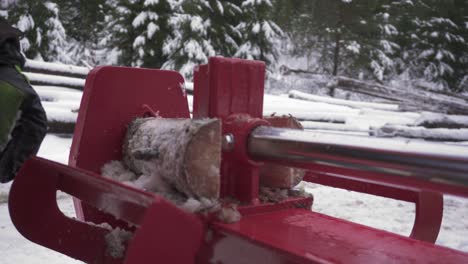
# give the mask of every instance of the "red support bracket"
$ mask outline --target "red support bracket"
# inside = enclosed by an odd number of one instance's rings
[[[329,173],[310,171],[306,173],[304,180],[306,181],[342,189],[354,191],[408,202],[415,203],[415,219],[410,237],[414,239],[431,243],[435,243],[440,230],[443,214],[443,194],[403,185],[388,184],[374,180],[376,173],[352,171],[347,171],[347,176],[336,173],[340,170],[335,168],[335,173]]]
[[[84,203],[91,205],[102,213],[106,212],[131,224],[136,227],[135,236],[129,241],[128,249],[122,248],[122,256],[125,256],[125,263],[144,263],[150,260],[157,260],[163,263],[194,263],[195,256],[201,246],[204,230],[202,221],[195,215],[186,212],[160,197],[119,183],[87,171],[74,168],[39,158],[34,158],[26,161],[16,178],[12,186],[9,202],[9,209],[12,220],[19,232],[31,241],[88,263],[102,263],[115,264],[124,262],[124,258],[119,258],[111,253],[116,253],[112,246],[117,242],[111,236],[111,230],[97,225],[72,219],[62,214],[57,206],[56,197],[56,192],[60,190],[80,198]],[[33,200],[36,206],[30,205]]]
[[[221,171],[221,197],[233,197],[246,204],[258,204],[259,170],[259,164],[251,161],[246,150],[247,144],[247,135],[257,126],[270,124],[262,119],[265,72],[265,66],[264,62],[218,57],[210,58],[208,65],[199,66],[194,75],[194,93],[193,118],[223,118],[223,135],[231,134],[234,139],[234,149],[230,152],[223,153]]]

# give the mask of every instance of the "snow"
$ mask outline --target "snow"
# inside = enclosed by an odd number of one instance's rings
[[[445,141],[468,141],[468,129],[458,129],[436,128],[412,127],[403,126],[399,125],[386,125],[372,130],[372,135],[379,137],[397,137],[397,136],[409,138],[418,138],[434,140]],[[465,154],[468,155],[468,153]]]
[[[377,109],[394,111],[398,111],[398,105],[392,104],[381,104],[377,103],[359,102],[355,101],[338,99],[330,97],[320,96],[305,93],[295,90],[289,91],[289,96],[293,98],[303,99],[311,101],[319,102],[323,102],[332,104],[348,106],[355,108],[370,108]]]
[[[418,126],[419,125],[430,125],[439,123],[443,123],[447,125],[457,126],[464,127],[468,127],[468,116],[458,115],[447,115],[429,112],[422,112],[420,117],[419,118],[415,120],[414,125]]]
[[[28,31],[28,30],[33,28],[34,26],[34,22],[33,18],[29,15],[22,15],[19,19],[17,24],[16,27],[20,30],[24,32]]]
[[[312,193],[314,197],[313,211],[322,213],[339,218],[395,233],[408,237],[411,232],[415,216],[415,205],[411,203],[365,194],[303,182],[306,191]],[[468,200],[458,197],[445,195],[442,225],[436,244],[468,252],[468,217]]]
[[[54,121],[75,123],[77,119],[79,106],[81,101],[82,96],[82,92],[77,90],[60,87],[50,86],[45,86],[35,85],[34,88],[42,100],[42,104],[46,112],[49,121]]]
[[[7,204],[5,202],[11,183],[6,184],[0,184],[0,251],[1,255],[0,260],[1,264],[15,264],[19,263],[36,264],[48,263],[49,264],[63,264],[82,263],[59,253],[33,243],[23,237],[17,232],[10,219]],[[42,157],[66,164],[67,162],[71,144],[71,137],[63,137],[55,135],[47,135],[37,156]],[[61,211],[66,215],[70,217],[75,217],[75,214],[72,200],[69,195],[58,195],[58,204]]]
[[[29,80],[38,82],[43,83],[47,83],[57,85],[65,85],[74,87],[81,88],[85,86],[85,79],[76,78],[50,75],[38,73],[23,72],[25,73],[23,74],[27,76]]]

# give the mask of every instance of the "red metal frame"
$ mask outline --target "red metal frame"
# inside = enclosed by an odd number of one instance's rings
[[[114,217],[125,220],[138,228],[126,251],[125,263],[144,263],[149,259],[156,259],[164,263],[191,263],[200,247],[204,232],[204,228],[200,219],[194,215],[182,211],[169,202],[157,196],[102,177],[88,171],[66,166],[39,158],[34,158],[27,161],[15,180],[10,193],[9,211],[13,222],[22,235],[34,242],[88,263],[122,263],[123,259],[113,258],[110,254],[108,236],[110,232],[107,228],[97,225],[80,221],[66,217],[58,208],[56,200],[56,191],[60,190],[80,198],[83,203],[90,204],[101,212],[111,213]],[[31,201],[35,201],[35,206],[31,206]],[[183,240],[175,239],[184,236]]]
[[[321,184],[332,187],[370,194],[393,199],[414,203],[416,207],[415,219],[412,231],[410,235],[411,238],[432,243],[435,243],[440,230],[443,214],[443,195],[440,193],[422,190],[417,188],[412,188],[408,186],[393,186],[387,185],[381,182],[368,182],[361,178],[355,178],[342,175],[338,175],[330,173],[323,173],[310,171],[306,173],[304,181]],[[369,175],[371,177],[376,175]]]
[[[241,221],[231,224],[216,222],[213,217],[185,213],[160,197],[126,186],[98,175],[100,169],[107,161],[121,158],[121,143],[128,123],[136,116],[159,114],[163,117],[189,118],[187,101],[181,88],[183,78],[175,72],[140,69],[105,67],[92,70],[87,80],[70,157],[70,167],[37,158],[27,161],[14,182],[10,198],[10,210],[13,221],[22,234],[37,243],[90,263],[144,263],[151,262],[174,263],[357,263],[407,262],[424,263],[430,262],[461,263],[468,261],[468,254],[434,245],[425,241],[433,242],[440,226],[442,200],[438,190],[447,190],[434,183],[421,184],[411,181],[395,181],[389,176],[326,167],[299,165],[312,170],[305,180],[417,203],[417,213],[412,238],[405,237],[316,213],[310,210],[312,198],[291,198],[279,203],[259,203],[258,198],[258,170],[261,165],[247,154],[247,136],[256,126],[269,124],[262,117],[264,76],[265,68],[264,63],[216,57],[210,59],[209,64],[200,66],[195,74],[194,118],[217,117],[223,119],[223,134],[233,134],[235,141],[233,150],[223,153],[221,196],[237,198],[242,203],[239,207],[242,217]],[[123,260],[108,259],[105,253],[107,230],[65,217],[59,212],[55,199],[56,190],[63,190],[80,199],[75,205],[80,219],[97,223],[107,222],[114,226],[121,226],[135,231],[135,236],[130,242]],[[31,208],[30,203],[33,198],[39,206]],[[466,189],[460,188],[455,190],[467,194]]]
[[[88,74],[75,130],[69,158],[69,165],[75,167],[98,173],[103,165],[112,160],[121,160],[121,143],[126,132],[127,125],[136,117],[142,116],[149,112],[155,112],[162,117],[183,118],[189,118],[190,116],[187,100],[181,88],[184,83],[183,77],[176,72],[170,71],[124,68],[126,67],[98,67]],[[116,222],[113,217],[96,211],[93,207],[81,205],[79,200],[74,200],[78,218],[97,223],[105,222],[110,223]],[[123,222],[119,226],[126,226]]]

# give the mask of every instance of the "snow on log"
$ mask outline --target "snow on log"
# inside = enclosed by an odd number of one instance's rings
[[[395,125],[388,125],[378,128],[371,128],[370,135],[378,137],[396,137],[417,138],[438,141],[468,141],[468,129],[458,129],[436,128],[430,129],[422,127],[411,127]]]
[[[414,126],[422,126],[428,128],[468,128],[468,116],[458,115],[448,115],[436,113],[427,112],[423,112],[419,118],[414,121]]]
[[[83,79],[68,77],[59,76],[43,74],[39,73],[34,73],[24,72],[24,73],[28,78],[30,81],[32,85],[47,85],[58,86],[77,89],[83,90],[85,83],[85,79]]]
[[[401,89],[397,89],[392,87],[375,84],[349,78],[341,77],[337,77],[333,83],[332,81],[329,85],[337,88],[387,99],[400,102],[407,106],[410,106],[410,108],[417,107],[423,110],[448,113],[453,114],[468,114],[468,104],[464,100],[447,96],[421,91],[417,93]],[[401,109],[406,109],[404,105]]]
[[[219,198],[220,182],[221,140],[221,124],[219,120],[211,119],[192,120],[188,119],[169,119],[157,118],[149,118],[137,119],[129,125],[123,147],[124,164],[136,174],[141,176],[137,179],[139,187],[150,191],[162,193],[171,193],[174,189],[190,198]]]
[[[79,106],[82,98],[83,92],[78,90],[62,87],[53,86],[49,86],[33,85],[34,90],[37,92],[41,100],[41,101],[52,102],[64,102],[62,101],[72,102],[73,105]]]
[[[369,126],[365,127],[361,126],[344,124],[330,123],[323,122],[305,121],[301,122],[301,123],[304,128],[304,129],[323,130],[339,131],[352,132],[365,132],[365,133],[369,132],[370,128]]]
[[[263,110],[263,115],[265,116],[278,115],[282,116],[287,115],[291,115],[298,119],[298,120],[305,121],[331,122],[334,123],[345,123],[349,116],[356,116],[356,113],[351,113],[347,115],[343,113],[324,112],[320,112],[304,111],[305,112],[297,111],[276,111],[273,109]]]
[[[260,170],[260,185],[265,187],[278,188],[285,188],[290,189],[299,184],[302,180],[305,174],[305,171],[301,169],[277,165],[270,163],[266,163]],[[283,117],[278,116],[264,118],[273,126],[278,127],[296,129],[304,130],[302,126],[295,118],[288,116]]]
[[[346,106],[356,108],[369,108],[382,110],[393,111],[399,111],[398,105],[394,104],[370,103],[372,102],[361,102],[339,99],[329,97],[314,95],[302,92],[295,90],[289,91],[289,97],[292,98],[305,100],[317,102],[321,102],[330,104]]]
[[[51,75],[57,75],[71,77],[75,77],[79,78],[84,79],[86,78],[90,70],[88,68],[76,66],[57,63],[44,62],[31,60],[28,59],[25,64],[24,71],[34,73],[39,73]]]
[[[429,83],[423,82],[421,80],[411,81],[413,87],[414,86],[427,92],[453,97],[464,100],[468,102],[468,96],[464,95],[460,93],[459,94],[451,92],[447,90],[435,90],[432,86],[431,88]]]

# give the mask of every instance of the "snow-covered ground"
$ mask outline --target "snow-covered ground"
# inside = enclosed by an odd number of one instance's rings
[[[407,236],[411,231],[414,218],[414,204],[343,190],[307,183],[300,183],[306,185],[305,189],[314,194],[314,200],[313,210],[337,217]],[[9,184],[0,185],[0,197],[4,197],[0,204],[0,263],[5,264],[28,263],[80,263],[63,255],[28,241],[17,232],[10,220],[7,205],[5,201],[9,188]],[[437,241],[437,244],[468,252],[468,200],[447,195],[444,199],[444,212],[443,225]],[[63,163],[67,162],[71,141],[70,136],[48,135],[47,136],[39,152],[39,156]],[[58,205],[66,215],[73,216],[74,211],[71,199],[68,195],[58,195]]]

